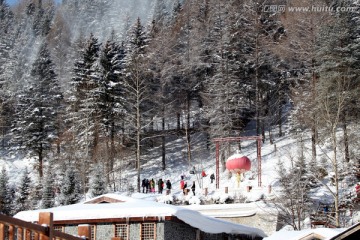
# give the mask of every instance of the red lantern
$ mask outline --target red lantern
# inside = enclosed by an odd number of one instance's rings
[[[230,171],[236,173],[242,173],[250,170],[251,166],[251,162],[249,158],[240,154],[234,154],[227,159],[226,164],[226,168]]]

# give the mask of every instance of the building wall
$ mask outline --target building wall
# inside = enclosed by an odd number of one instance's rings
[[[233,236],[225,234],[211,234],[202,232],[186,224],[169,221],[163,222],[156,222],[156,240],[225,240],[244,240],[253,239],[246,236]],[[96,240],[110,240],[114,235],[114,225],[110,223],[108,224],[105,223],[96,225]],[[140,240],[141,223],[131,223],[129,226],[129,240]],[[78,225],[69,225],[64,228],[65,233],[77,235],[78,231]]]
[[[112,224],[101,224],[96,226],[96,240],[104,240],[108,239],[109,240],[113,237],[114,237],[114,225]]]
[[[139,240],[140,238],[140,226],[142,225],[138,224],[137,224],[133,223],[135,224],[130,224],[129,231],[129,240]]]
[[[242,217],[222,218],[218,218],[220,219],[231,222],[248,226],[254,227],[260,229],[262,229],[268,236],[272,235],[275,231],[279,230],[278,227],[278,215],[272,214],[260,214],[258,213],[253,216],[247,217]]]
[[[164,240],[169,240],[167,239],[176,240],[196,240],[196,229],[184,224],[173,222],[168,221],[164,222]]]

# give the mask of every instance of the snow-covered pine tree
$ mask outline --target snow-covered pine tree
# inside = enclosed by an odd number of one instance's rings
[[[68,166],[68,167],[62,180],[60,191],[59,201],[61,205],[65,205],[74,204],[80,201],[82,197],[81,190],[81,183],[75,169],[72,165]]]
[[[11,81],[10,80],[12,73],[12,68],[9,67],[13,64],[13,58],[11,55],[11,51],[13,47],[13,43],[15,23],[13,13],[8,5],[5,0],[0,0],[0,82],[1,86],[0,93],[0,120],[1,130],[3,134],[1,138],[2,144],[2,151],[7,146],[7,142],[5,138],[5,134],[9,129],[13,111],[11,111],[12,108],[9,99],[9,92],[7,89]]]
[[[71,118],[67,120],[71,123],[72,130],[75,134],[79,145],[79,150],[84,153],[85,161],[89,161],[94,158],[99,139],[100,123],[100,109],[98,108],[100,87],[99,83],[100,81],[100,72],[98,64],[100,47],[101,44],[98,43],[98,40],[92,33],[84,45],[84,48],[79,50],[82,52],[75,64],[74,69],[74,76],[71,81],[71,85],[74,89],[69,98],[73,101],[71,112],[67,115]]]
[[[230,46],[230,33],[229,29],[231,22],[228,15],[230,5],[222,2],[211,2],[211,7],[210,14],[213,15],[213,21],[204,41],[203,39],[202,47],[204,50],[202,61],[211,66],[205,80],[205,88],[203,92],[204,103],[204,107],[208,124],[208,133],[210,138],[229,135],[230,136],[234,133],[236,121],[240,120],[241,116],[239,112],[247,101],[237,101],[242,98],[241,89],[244,86],[239,84],[240,80],[233,69],[229,65],[234,62],[234,58],[232,50],[234,48]],[[233,38],[241,38],[235,34]]]
[[[34,12],[33,29],[35,35],[42,36],[46,36],[49,32],[51,27],[51,23],[53,19],[55,10],[55,7],[53,2],[50,1],[43,4],[40,2],[34,6],[35,9],[33,10]]]
[[[123,44],[119,45],[115,40],[115,34],[112,34],[112,36],[105,44],[101,50],[100,59],[100,64],[102,71],[99,90],[99,108],[104,131],[102,138],[106,140],[105,149],[106,153],[108,153],[98,157],[105,157],[104,161],[106,165],[106,172],[108,173],[113,170],[116,148],[115,150],[115,145],[117,129],[121,129],[124,124],[124,110],[125,112],[124,103],[124,72],[125,64],[124,66],[125,50]],[[107,182],[109,182],[109,174],[107,174]]]
[[[30,198],[31,188],[32,184],[31,179],[29,175],[28,169],[26,168],[22,175],[16,196],[16,211],[18,212],[31,209],[31,203]]]
[[[105,176],[103,169],[103,167],[99,165],[95,165],[95,167],[93,171],[93,176],[91,180],[90,191],[92,197],[96,197],[104,194],[107,193],[107,189],[106,185]]]
[[[25,153],[29,153],[33,156],[37,157],[38,163],[37,167],[40,179],[43,175],[43,162],[47,151],[51,149],[53,141],[56,139],[58,134],[55,122],[57,121],[57,117],[58,112],[61,107],[61,103],[62,95],[53,68],[54,68],[46,42],[40,48],[37,58],[32,66],[32,69],[30,74],[31,84],[29,88],[24,90],[23,94],[19,96],[19,100],[16,111],[16,119],[12,130],[14,135],[13,142],[22,149]]]
[[[11,194],[10,190],[8,173],[7,172],[7,171],[4,166],[0,174],[0,211],[1,213],[6,215],[10,215],[11,211],[12,211],[11,206],[12,199],[10,194]]]
[[[13,216],[14,215],[17,213],[16,210],[16,202],[14,200],[16,196],[16,192],[17,190],[15,186],[13,185],[11,185],[9,189],[9,200],[10,198],[9,205],[9,215]]]
[[[2,70],[0,73],[0,80],[2,81],[4,80],[2,76],[3,75],[5,70],[3,65],[6,61],[9,56],[9,49],[11,45],[12,30],[14,27],[14,19],[13,14],[9,6],[6,2],[5,0],[0,0],[0,69]]]

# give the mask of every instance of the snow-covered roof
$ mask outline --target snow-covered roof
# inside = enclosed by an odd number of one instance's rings
[[[296,240],[303,239],[314,234],[315,235],[320,236],[325,240],[329,239],[337,235],[346,229],[340,228],[316,228],[314,229],[306,229],[298,231],[293,231],[281,230],[276,232],[270,236],[263,239],[264,240],[277,240],[281,239],[292,240]]]
[[[88,204],[89,202],[57,207],[53,208],[19,212],[13,217],[26,221],[34,222],[38,220],[38,212],[53,212],[54,221],[86,220],[93,219],[126,218],[141,217],[156,217],[160,220],[167,216],[174,216],[193,227],[199,229],[204,232],[216,234],[218,233],[239,234],[243,234],[251,236],[256,236],[265,237],[266,235],[262,230],[255,228],[229,222],[205,216],[196,211],[177,206],[139,199],[129,197],[117,194],[106,194],[97,198],[101,198],[105,197],[114,199],[120,201],[116,203],[96,204]],[[89,201],[94,201],[94,198]]]

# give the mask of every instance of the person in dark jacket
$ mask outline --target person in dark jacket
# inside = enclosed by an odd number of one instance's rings
[[[183,190],[183,194],[186,195],[187,195],[187,182],[185,182],[182,190]]]
[[[148,193],[150,188],[150,182],[147,178],[145,181],[146,193]]]
[[[142,181],[142,185],[141,186],[142,188],[142,192],[145,193],[146,185],[146,179],[143,179]]]
[[[213,172],[210,176],[211,182],[212,184],[215,178],[215,176]]]
[[[172,188],[170,180],[167,180],[166,183],[167,194],[168,193],[172,192],[171,191],[171,186]]]
[[[163,190],[163,182],[161,178],[160,178],[158,182],[158,193],[161,194],[162,194]]]
[[[191,189],[195,197],[195,181],[193,181],[193,183],[191,187]]]

